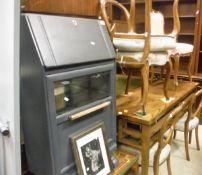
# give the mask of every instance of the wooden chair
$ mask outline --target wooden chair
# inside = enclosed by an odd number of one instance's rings
[[[184,57],[189,57],[189,61],[188,65],[187,70],[189,81],[192,81],[192,73],[191,69],[192,69],[193,52],[194,46],[190,44],[186,43],[177,43],[176,49],[172,50],[171,54],[171,57],[175,58],[174,59],[174,83],[177,88],[178,84],[178,77],[179,67],[180,59]]]
[[[164,119],[163,124],[161,128],[153,137],[153,145],[150,149],[149,154],[149,166],[153,167],[154,175],[159,175],[159,166],[165,162],[166,161],[167,162],[167,166],[168,174],[170,175],[172,174],[171,169],[170,163],[171,143],[172,140],[175,127],[176,124],[181,114],[182,109],[184,109],[187,105],[188,107],[189,100],[190,99],[188,99],[177,107],[167,115]],[[122,145],[119,148],[134,154],[138,153],[141,155],[140,151],[134,148],[128,146]],[[140,166],[141,164],[141,156],[140,157],[139,161],[138,162]]]
[[[180,31],[180,23],[178,10],[178,6],[179,0],[174,0],[173,7],[173,29],[172,33],[168,34],[165,34],[164,27],[164,17],[162,13],[158,12],[157,12],[153,10],[151,14],[151,35],[154,34],[166,35],[175,38],[173,39],[177,39],[178,35]],[[180,58],[188,56],[189,57],[190,57],[187,70],[188,74],[189,80],[192,81],[191,72],[192,65],[193,49],[194,48],[193,45],[185,43],[181,43],[175,42],[177,43],[171,43],[176,46],[175,47],[171,49],[171,47],[168,51],[169,56],[172,58],[173,58],[174,64],[174,82],[175,86],[178,86],[178,74]],[[153,74],[152,72],[152,76],[153,78]]]
[[[115,48],[117,52],[117,61],[122,68],[126,68],[128,71],[128,76],[125,90],[125,94],[128,94],[128,91],[133,70],[140,70],[142,81],[141,104],[143,115],[146,113],[145,106],[148,93],[148,59],[150,44],[150,19],[151,5],[151,1],[149,0],[145,2],[145,22],[146,20],[145,29],[145,33],[139,34],[135,33],[134,27],[135,25],[134,17],[135,15],[135,0],[131,0],[130,12],[121,4],[114,0],[101,0],[101,13],[103,18],[105,22],[111,37]],[[110,11],[106,8],[115,6],[121,10],[125,17],[126,22],[129,30],[125,33],[121,33],[115,32],[116,24],[112,21],[110,21]]]
[[[178,121],[175,127],[175,131],[174,138],[176,137],[176,133],[177,131],[181,131],[184,132],[185,145],[186,157],[187,160],[191,160],[190,159],[188,148],[188,144],[192,142],[191,141],[192,132],[195,128],[195,134],[196,140],[197,150],[200,150],[198,134],[198,130],[199,122],[200,115],[202,111],[202,89],[195,93],[192,100],[188,111],[185,110],[184,113],[183,117]],[[189,138],[189,143],[188,140],[188,136]]]

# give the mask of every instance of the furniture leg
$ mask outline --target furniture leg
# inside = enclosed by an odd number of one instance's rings
[[[186,158],[189,162],[190,160],[190,159],[188,147],[188,129],[186,126],[185,128],[184,136],[185,144]]]
[[[145,105],[146,107],[146,102],[148,94],[148,89],[149,85],[148,78],[148,73],[147,66],[143,66],[142,70],[141,68],[142,84],[143,82],[142,87],[142,94],[141,105],[143,110],[143,114],[146,114]]]
[[[192,136],[192,131],[193,130],[189,131],[189,144],[191,144]]]
[[[150,131],[148,127],[147,126],[143,126],[142,129],[142,151],[141,149],[142,157],[141,164],[142,168],[141,171],[141,175],[148,175],[149,165],[149,151],[150,145],[149,147],[150,143],[150,134],[149,136]]]
[[[167,165],[168,175],[172,175],[171,167],[170,160],[170,154],[167,159]]]
[[[154,162],[153,169],[154,175],[159,175],[159,164],[160,154],[158,154],[154,156]]]
[[[178,85],[178,78],[179,64],[180,55],[179,54],[175,54],[174,59],[174,84],[176,88]]]
[[[119,118],[118,121],[118,132],[119,130],[118,135],[118,140],[122,140],[124,138],[125,134],[124,133],[124,129],[125,125],[126,125],[124,120]]]
[[[169,60],[166,64],[166,77],[164,85],[164,93],[166,100],[169,100],[168,91],[168,87],[170,78],[171,68],[172,64],[171,66],[171,60]]]
[[[132,175],[138,175],[139,167],[138,163],[136,164],[133,166],[132,165],[131,171]]]
[[[163,80],[164,68],[165,67],[161,67],[161,71],[160,80]]]
[[[151,66],[151,76],[150,80],[151,84],[153,84],[154,74],[154,66]]]
[[[197,150],[200,150],[199,140],[198,131],[198,125],[195,129],[195,136],[196,138]]]
[[[131,80],[132,70],[133,69],[129,69],[128,76],[126,84],[125,94],[128,94],[128,92]]]
[[[189,80],[191,83],[192,79],[192,64],[193,60],[192,62],[193,58],[193,51],[190,55],[190,57],[188,65],[188,70],[187,68]]]
[[[175,129],[174,132],[173,138],[175,139],[177,134],[177,131]]]

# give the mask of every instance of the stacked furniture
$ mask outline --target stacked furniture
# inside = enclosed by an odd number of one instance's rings
[[[193,45],[194,47],[192,59],[191,73],[194,79],[201,82],[202,64],[202,8],[202,2],[199,0],[180,0],[179,3],[179,16],[181,24],[181,28],[180,32],[178,36],[178,42],[183,43],[187,43]],[[165,22],[165,33],[171,33],[173,26],[173,19],[172,10],[173,0],[152,0],[152,6],[156,11],[160,11],[164,14]],[[143,17],[142,13],[141,13],[144,7],[144,2],[137,0],[136,8],[138,12],[137,19],[138,26],[138,30],[141,31],[144,25]],[[180,60],[179,76],[187,80],[187,69],[189,62],[189,57]],[[115,21],[119,24],[116,26],[119,26],[118,31],[124,31],[125,25],[123,18],[117,10],[116,10],[113,16],[118,20]],[[122,4],[129,8],[130,4],[130,0],[117,0]]]

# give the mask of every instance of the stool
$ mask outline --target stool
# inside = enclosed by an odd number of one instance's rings
[[[117,167],[114,170],[112,174],[113,175],[124,175],[128,174],[129,175],[129,174],[136,175],[138,172],[139,167],[138,162],[138,154],[132,154],[122,150],[121,149],[117,149],[114,153],[114,156],[118,159],[119,163]]]
[[[178,79],[179,63],[181,57],[185,57],[186,56],[190,57],[188,67],[187,69],[189,80],[192,81],[192,76],[191,69],[192,65],[193,49],[194,48],[193,45],[185,43],[177,43],[177,44],[176,48],[171,51],[171,57],[174,58],[174,82],[175,86],[178,86]]]

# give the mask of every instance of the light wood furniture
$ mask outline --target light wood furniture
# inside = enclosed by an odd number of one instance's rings
[[[173,137],[173,133],[175,128],[175,125],[181,113],[181,110],[187,107],[190,102],[191,97],[190,97],[187,99],[177,107],[170,112],[163,118],[163,122],[161,127],[159,131],[152,137],[152,144],[153,144],[149,151],[149,165],[154,167],[153,168],[154,175],[159,175],[159,166],[163,164],[165,162],[167,163],[167,167],[168,173],[170,175],[172,174],[170,162],[171,146],[171,142]],[[132,153],[139,152],[139,150],[135,150],[134,148],[122,145],[122,147],[121,148],[128,151],[129,152],[134,152]],[[140,164],[141,166],[141,162],[139,162]]]
[[[174,65],[174,85],[177,86],[178,86],[178,73],[180,58],[185,57],[189,57],[189,63],[187,67],[188,76],[190,81],[192,81],[191,74],[191,70],[193,55],[193,49],[194,49],[193,45],[185,43],[177,43],[176,46],[177,47],[173,49],[168,51],[169,54],[172,59],[173,57]],[[162,13],[155,11],[154,10],[151,14],[151,33],[162,35],[166,35],[164,29],[164,17]],[[172,35],[176,37],[177,38],[180,31],[180,23],[179,19],[178,6],[179,0],[174,0],[173,7],[173,32],[167,35]],[[152,74],[153,76],[153,71]]]
[[[176,49],[172,50],[171,57],[175,58],[174,59],[174,85],[177,86],[178,86],[178,77],[179,67],[180,59],[185,58],[183,57],[188,57],[189,59],[188,65],[187,66],[187,70],[189,81],[192,81],[192,71],[191,71],[193,60],[193,52],[194,46],[190,44],[184,43],[177,43],[177,45]]]
[[[142,158],[141,162],[142,170],[142,175],[148,175],[149,159],[149,150],[152,145],[153,138],[156,133],[160,130],[164,122],[165,117],[170,111],[184,100],[194,92],[199,84],[192,82],[181,82],[178,87],[177,91],[168,91],[175,99],[169,103],[165,103],[160,99],[164,97],[161,90],[162,86],[161,84],[154,87],[150,85],[150,90],[148,96],[148,100],[147,105],[148,115],[144,116],[138,116],[135,114],[137,109],[136,107],[138,102],[138,97],[134,94],[138,94],[133,92],[133,96],[121,96],[117,97],[117,104],[118,126],[118,141],[123,144],[125,144],[141,151]],[[134,90],[138,92],[138,89]]]
[[[165,66],[167,71],[166,74],[166,80],[163,88],[166,100],[169,100],[168,89],[168,84],[170,76],[171,64],[169,57],[169,54],[166,52],[170,49],[171,49],[175,48],[175,44],[176,42],[175,37],[179,31],[179,26],[178,9],[177,11],[178,5],[178,0],[175,0],[173,6],[174,21],[174,25],[172,33],[167,35],[163,32],[159,34],[155,31],[154,33],[153,27],[157,26],[158,18],[157,21],[153,21],[152,14],[150,18],[151,20],[151,29],[150,48],[150,52],[147,59],[149,64],[149,66],[155,65],[160,66]],[[111,17],[115,24],[116,24],[116,20],[113,19],[114,15],[113,15],[115,11],[115,15],[116,13],[117,8],[113,8],[113,9]],[[131,4],[130,5],[130,9],[137,11],[138,10],[135,5]],[[131,46],[129,46],[129,50],[135,44],[131,42]],[[162,25],[162,31],[164,31],[164,25]],[[134,20],[134,24],[133,25],[137,24],[136,23],[135,18]],[[157,31],[160,27],[158,25]],[[113,28],[114,31],[118,30]],[[142,15],[145,12],[141,12]],[[140,50],[136,50],[137,53]],[[137,27],[135,26],[138,30],[138,25]],[[123,22],[123,19],[121,15],[122,20]],[[139,15],[138,13],[135,15]],[[144,5],[143,1],[142,4]]]
[[[191,160],[190,159],[188,148],[188,144],[192,142],[191,141],[192,131],[195,130],[195,134],[196,140],[197,150],[200,150],[199,139],[198,132],[199,120],[200,114],[202,111],[202,89],[201,89],[194,94],[188,110],[189,111],[184,110],[184,114],[182,118],[180,119],[176,125],[175,129],[175,133],[174,137],[176,137],[176,133],[177,131],[181,131],[184,132],[185,143],[186,157],[187,160]],[[189,142],[188,139],[188,135],[189,137]]]
[[[138,154],[132,154],[128,152],[124,151],[120,149],[117,149],[114,153],[115,159],[116,157],[119,162],[118,165],[114,170],[112,174],[113,175],[125,175],[130,174],[137,175],[139,166],[138,165],[138,156],[139,158]]]
[[[148,65],[147,58],[149,53],[150,33],[150,20],[151,2],[150,0],[146,1],[145,6],[145,33],[141,34],[139,34],[135,33],[135,7],[135,0],[131,0],[131,7],[129,12],[122,4],[121,4],[114,0],[102,0],[100,1],[101,5],[101,13],[110,34],[115,47],[117,51],[117,61],[120,65],[123,68],[127,68],[129,72],[128,73],[128,77],[126,85],[125,94],[128,94],[128,91],[133,70],[140,70],[141,75],[142,79],[142,90],[141,94],[142,96],[141,101],[142,113],[144,114],[146,113],[145,108],[148,91]],[[115,32],[116,24],[112,21],[110,21],[110,10],[106,8],[112,8],[112,6],[116,6],[122,12],[125,17],[125,18],[127,25],[128,30],[125,33]],[[144,45],[142,49],[143,54],[140,57],[142,58],[137,59],[136,56],[133,56],[136,50],[130,51],[132,50],[128,50],[127,51],[128,47],[123,46],[123,48],[118,47],[119,43],[119,42],[122,43],[126,41],[135,40],[135,39],[144,41]],[[118,43],[118,44],[115,44],[116,39]]]
[[[181,0],[179,2],[179,16],[181,25],[181,29],[178,36],[178,42],[181,43],[187,43],[193,45],[194,47],[192,55],[192,61],[190,69],[192,75],[193,75],[194,79],[201,80],[202,66],[201,52],[202,48],[201,44],[201,40],[202,34],[201,36],[202,18],[202,4],[201,0],[191,0],[193,1],[185,0],[181,1]],[[171,13],[172,11],[172,6],[173,0],[153,0],[153,8],[158,11],[160,11],[164,14],[165,22],[166,29],[165,32],[168,33],[172,30],[173,16]],[[183,78],[187,78],[187,67],[189,67],[190,63],[190,55],[183,57],[180,61],[179,71],[179,75]]]
[[[181,28],[180,32],[178,36],[178,43],[186,43],[190,44],[194,46],[193,56],[191,69],[192,77],[194,81],[199,81],[202,86],[202,83],[202,46],[202,0],[179,0],[179,16],[181,24]],[[164,14],[165,24],[165,33],[171,33],[173,26],[173,17],[172,13],[173,3],[174,0],[152,0],[152,6],[156,11],[160,11]],[[142,12],[144,5],[141,0],[137,0],[136,8],[138,15],[136,16],[137,26],[137,30],[141,32],[144,25],[144,16]],[[179,73],[179,77],[183,79],[187,79],[187,68],[189,64],[189,58],[185,57],[180,60]],[[125,24],[122,17],[117,10],[115,14],[116,21],[119,25],[118,31],[124,31]],[[117,0],[121,3],[128,7],[129,5],[129,0]],[[161,72],[157,69],[154,71],[158,73]]]

